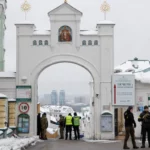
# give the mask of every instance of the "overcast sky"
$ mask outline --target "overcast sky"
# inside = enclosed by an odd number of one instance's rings
[[[135,57],[142,59],[150,59],[150,16],[149,18],[150,10],[149,8],[150,4],[150,0],[107,0],[111,7],[110,11],[107,15],[107,19],[116,22],[115,31],[115,66],[129,59],[133,59]],[[24,20],[24,14],[21,10],[20,7],[24,0],[8,0],[8,7],[6,13],[7,16],[6,25],[7,28],[5,36],[5,43],[6,53],[5,57],[6,63],[6,71],[16,71],[15,66],[16,58],[15,60],[16,52],[16,33],[14,24]],[[100,10],[100,6],[103,0],[68,0],[69,4],[70,4],[82,12],[83,14],[81,25],[81,29],[95,29],[97,22],[104,19],[104,15]],[[47,15],[49,11],[63,3],[63,0],[28,0],[31,5],[32,9],[27,16],[27,20],[31,21],[36,24],[37,29],[50,29],[49,19]],[[78,74],[82,74],[79,78],[81,82],[86,80],[87,84],[89,81],[89,74],[82,69],[78,69]],[[55,73],[52,69],[47,73],[53,72],[51,75],[55,76],[56,74],[60,74],[59,67],[66,68],[70,69],[70,65],[59,65],[58,69],[54,69]],[[74,73],[73,71],[72,74],[67,76],[69,79]],[[40,79],[44,84],[44,80]],[[74,79],[78,77],[74,76]],[[66,76],[66,73],[63,75]]]

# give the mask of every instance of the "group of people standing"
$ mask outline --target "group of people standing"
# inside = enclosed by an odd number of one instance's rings
[[[136,128],[136,123],[134,119],[133,112],[133,107],[131,106],[129,106],[127,110],[127,112],[126,110],[124,114],[125,124],[125,135],[126,133],[125,137],[124,144],[123,148],[126,149],[130,149],[127,145],[127,141],[128,141],[130,134],[131,136],[133,147],[133,149],[137,149],[140,147],[137,147],[135,140],[135,133],[134,128]],[[141,126],[142,143],[142,144],[141,148],[145,148],[146,134],[147,132],[148,136],[149,147],[150,149],[150,113],[148,107],[149,106],[144,106],[144,110],[140,115],[138,119],[138,121],[142,123]]]
[[[80,121],[81,117],[77,116],[77,114],[75,111],[74,116],[73,118],[70,112],[68,115],[69,116],[63,117],[61,114],[60,117],[59,123],[60,131],[60,139],[64,139],[64,131],[66,128],[65,136],[65,140],[67,140],[68,138],[68,132],[69,134],[69,138],[71,141],[72,139],[72,129],[73,127],[75,137],[74,140],[80,140],[80,131],[79,127],[80,125]]]
[[[41,116],[40,112],[37,117],[37,135],[38,135],[40,139],[45,140],[47,140],[46,131],[46,130],[48,127],[48,121],[46,115],[46,113],[43,113],[41,118]]]

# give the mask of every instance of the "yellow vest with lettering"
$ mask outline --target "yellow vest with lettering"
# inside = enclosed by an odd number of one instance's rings
[[[67,116],[66,119],[66,125],[72,125],[72,116]]]

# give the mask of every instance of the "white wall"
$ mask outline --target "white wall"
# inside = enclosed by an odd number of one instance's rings
[[[7,96],[9,100],[10,99],[15,99],[16,97],[16,80],[14,76],[14,78],[10,78],[0,77],[0,93],[1,93]]]

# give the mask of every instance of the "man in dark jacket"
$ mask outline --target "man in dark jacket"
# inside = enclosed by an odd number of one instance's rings
[[[147,133],[148,133],[148,137],[149,147],[150,149],[150,113],[148,107],[149,106],[144,106],[144,110],[140,115],[138,119],[139,122],[142,122],[142,144],[141,148],[145,148],[146,134]]]
[[[135,127],[136,129],[136,125],[133,114],[133,107],[131,106],[129,106],[127,110],[127,112],[126,110],[124,114],[125,124],[125,134],[124,147],[122,148],[127,149],[131,149],[127,146],[127,142],[128,140],[130,135],[131,135],[133,147],[133,149],[138,149],[137,145],[136,147],[135,137],[134,133],[135,133],[134,129]],[[133,126],[134,124],[134,127]]]
[[[41,115],[42,114],[38,113],[37,118],[37,134],[39,137],[40,139],[41,137]]]

